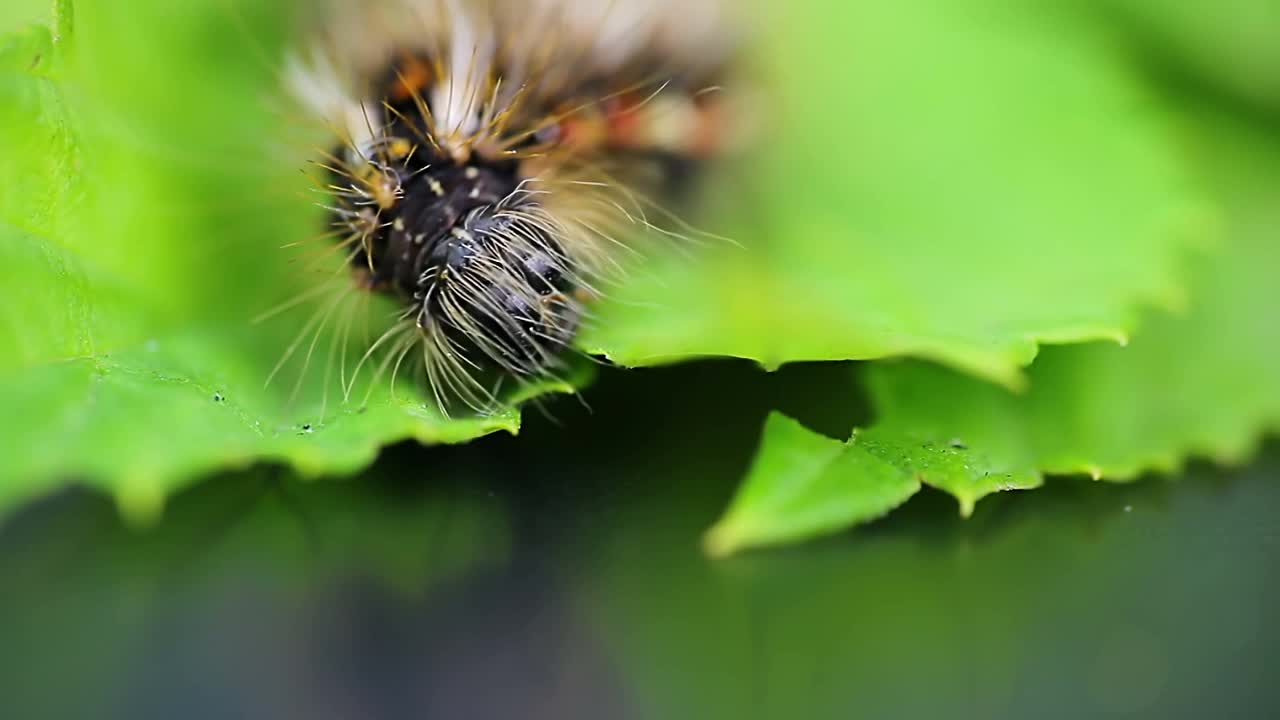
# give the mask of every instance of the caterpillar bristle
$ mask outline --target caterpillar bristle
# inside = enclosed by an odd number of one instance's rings
[[[312,238],[286,244],[310,252],[307,274],[340,254],[351,279],[340,292],[327,280],[265,314],[269,317],[319,298],[319,306],[301,328],[271,373],[272,379],[299,353],[302,374],[311,367],[324,333],[331,333],[324,370],[326,386],[336,366],[344,402],[351,402],[361,374],[370,373],[365,399],[388,376],[393,397],[404,374],[421,376],[435,405],[444,416],[458,407],[484,414],[499,405],[505,383],[527,383],[564,374],[576,334],[593,316],[589,306],[625,279],[649,251],[638,238],[647,235],[689,245],[721,238],[694,228],[662,201],[714,154],[724,114],[718,106],[734,40],[719,0],[390,0],[360,4],[328,0],[314,17],[308,40],[285,60],[284,77],[290,91],[331,139],[311,157],[314,185],[329,226]],[[349,363],[346,351],[354,324],[350,298],[371,293],[388,297],[400,306],[390,324]]]

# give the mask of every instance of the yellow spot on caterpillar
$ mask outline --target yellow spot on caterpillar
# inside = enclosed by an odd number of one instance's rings
[[[388,153],[392,159],[399,160],[406,158],[413,152],[413,145],[408,139],[402,138],[394,138],[388,145]]]

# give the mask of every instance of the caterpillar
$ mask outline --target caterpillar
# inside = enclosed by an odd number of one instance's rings
[[[416,352],[431,393],[442,412],[458,403],[481,413],[494,405],[503,381],[527,382],[557,372],[596,300],[624,278],[644,236],[690,239],[700,234],[667,207],[726,145],[728,107],[723,86],[737,42],[721,0],[389,0],[369,4],[332,0],[320,5],[306,39],[286,60],[286,84],[300,105],[330,128],[331,144],[314,159],[324,174],[329,234],[345,255],[355,288],[395,298],[399,312],[391,329],[369,345],[360,364],[378,352],[396,369]]]

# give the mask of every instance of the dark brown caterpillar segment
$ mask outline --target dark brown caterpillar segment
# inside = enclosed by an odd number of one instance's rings
[[[420,329],[457,363],[473,368],[494,367],[524,377],[543,371],[572,338],[582,312],[574,295],[568,258],[547,226],[529,218],[520,211],[534,203],[534,195],[521,190],[518,160],[487,161],[474,154],[463,164],[420,141],[429,128],[409,125],[416,114],[410,96],[397,103],[389,98],[390,118],[355,177],[338,178],[339,202],[333,223],[360,237],[350,262],[366,274],[370,288],[393,293],[414,308],[412,316]],[[396,82],[388,98],[411,94]]]

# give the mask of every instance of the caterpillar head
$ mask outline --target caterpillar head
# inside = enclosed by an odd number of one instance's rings
[[[332,222],[357,239],[351,261],[366,277],[370,288],[395,294],[406,302],[405,318],[412,321],[423,340],[431,383],[443,400],[450,396],[482,410],[490,395],[477,380],[493,371],[525,379],[540,376],[559,363],[559,358],[576,333],[584,310],[577,297],[585,287],[579,268],[564,248],[564,230],[554,215],[541,206],[541,191],[530,190],[531,180],[521,179],[518,161],[487,161],[476,155],[461,162],[448,153],[414,146],[393,130],[347,164],[359,168],[334,181],[343,191]]]
[[[436,338],[441,352],[457,354],[462,362],[473,366],[492,364],[521,377],[534,376],[553,364],[577,331],[583,306],[575,299],[574,274],[556,238],[518,207],[499,205],[478,206],[427,246],[414,297],[418,304],[417,324],[428,338]]]

